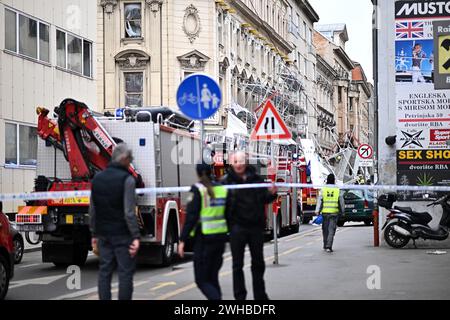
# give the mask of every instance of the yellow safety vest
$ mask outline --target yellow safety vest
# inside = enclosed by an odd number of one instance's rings
[[[339,200],[340,192],[339,188],[327,188],[327,187],[322,189],[322,197],[323,201],[322,214],[338,214],[339,212]]]
[[[201,184],[196,184],[196,186],[199,190],[201,197],[201,203],[200,220],[202,233],[205,235],[209,235],[228,234],[228,228],[225,216],[226,200],[228,191],[225,187],[221,186],[214,186],[213,189],[215,197],[216,198],[212,198],[208,195],[206,187]],[[190,234],[193,238],[195,235],[195,228]]]

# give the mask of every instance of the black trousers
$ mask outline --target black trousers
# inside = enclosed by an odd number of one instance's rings
[[[99,267],[98,290],[100,300],[111,300],[111,282],[113,273],[116,268],[118,269],[119,287],[119,291],[118,296],[119,300],[131,300],[133,292],[133,278],[136,267],[136,258],[132,258],[129,253],[129,247],[132,242],[131,237],[125,236],[110,236],[108,237],[99,237],[98,242],[100,262]]]
[[[219,272],[223,263],[223,255],[225,248],[225,241],[209,241],[202,239],[196,239],[194,246],[194,269],[195,281],[198,287],[208,300],[222,300],[222,294],[219,282]]]
[[[233,284],[234,296],[236,300],[245,300],[247,296],[247,291],[245,285],[245,280],[243,268],[244,266],[244,256],[247,243],[249,246],[251,257],[251,269],[252,275],[254,296],[255,300],[269,300],[266,292],[264,279],[265,265],[263,250],[264,242],[264,232],[259,228],[248,228],[237,225],[234,225],[231,230],[230,237],[230,241],[233,260]]]

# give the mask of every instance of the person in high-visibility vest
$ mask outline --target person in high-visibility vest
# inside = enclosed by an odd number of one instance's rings
[[[179,256],[184,258],[184,249],[186,241],[191,237],[193,240],[194,260],[193,258],[195,281],[198,287],[207,298],[209,300],[222,300],[222,294],[219,282],[219,272],[223,263],[223,255],[228,237],[227,206],[227,200],[228,192],[226,188],[221,185],[214,183],[211,178],[212,173],[212,169],[210,165],[204,163],[196,165],[196,170],[200,181],[191,187],[192,196],[187,208],[186,220],[180,238],[178,249]]]
[[[323,218],[322,226],[323,236],[323,249],[328,252],[333,252],[333,243],[337,225],[339,214],[344,214],[345,208],[343,193],[341,193],[339,188],[335,187],[326,187],[321,190],[317,203],[316,212],[317,214],[321,213]],[[330,174],[327,178],[327,185],[335,185],[335,178],[334,174]]]

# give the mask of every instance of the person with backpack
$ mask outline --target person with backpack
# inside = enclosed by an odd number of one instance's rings
[[[200,181],[191,187],[192,198],[187,207],[186,221],[181,234],[178,249],[179,256],[183,258],[186,241],[192,236],[193,240],[194,260],[193,258],[195,281],[198,287],[207,298],[209,300],[222,300],[222,294],[219,282],[219,272],[223,263],[223,255],[228,237],[228,226],[226,208],[228,191],[225,187],[213,182],[211,178],[212,172],[211,166],[205,163],[201,163],[196,166],[196,172]]]
[[[247,296],[244,274],[243,270],[245,249],[247,245],[249,246],[252,264],[251,269],[253,281],[253,291],[255,300],[269,300],[268,296],[266,292],[264,279],[265,263],[263,250],[264,246],[265,214],[265,205],[274,201],[277,198],[275,186],[269,189],[265,188],[243,189],[235,189],[229,190],[229,198],[227,212],[229,213],[230,225],[230,241],[233,263],[233,284],[234,296],[236,300],[245,300]],[[248,164],[245,152],[237,152],[231,155],[230,160],[231,167],[222,181],[223,185],[251,184],[264,183],[263,178],[258,175],[255,168]]]

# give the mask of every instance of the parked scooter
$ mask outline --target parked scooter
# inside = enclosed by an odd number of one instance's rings
[[[391,194],[385,195],[381,195],[378,200],[378,204],[390,211],[384,224],[382,230],[384,230],[384,237],[389,246],[396,248],[401,248],[407,245],[412,238],[416,247],[415,240],[419,239],[443,241],[449,237],[450,219],[450,205],[448,201],[450,200],[450,194],[441,197],[426,207],[441,205],[443,209],[443,213],[439,225],[437,229],[433,229],[427,224],[432,220],[432,216],[427,212],[415,212],[409,207],[400,207],[396,206],[392,208],[393,203],[397,200],[396,194]]]

